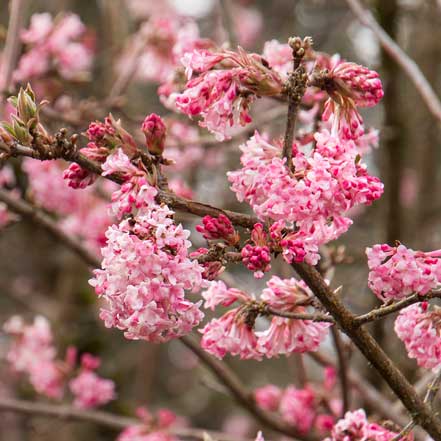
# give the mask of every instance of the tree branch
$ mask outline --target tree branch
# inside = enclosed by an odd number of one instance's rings
[[[434,439],[441,439],[441,423],[436,418],[429,407],[422,401],[412,386],[383,350],[372,337],[369,332],[355,324],[356,316],[346,309],[343,303],[329,287],[315,268],[305,263],[293,263],[292,266],[309,287],[326,309],[334,318],[340,327],[351,339],[365,357],[384,379],[399,398],[412,416]]]
[[[53,417],[69,421],[77,421],[98,424],[111,429],[120,430],[132,425],[143,424],[140,420],[134,418],[126,417],[102,411],[87,410],[83,410],[67,405],[58,405],[5,398],[0,398],[0,412],[10,411],[34,416]],[[180,437],[204,440],[204,434],[206,433],[212,436],[212,438],[221,441],[252,441],[247,439],[235,437],[219,432],[193,428],[170,428],[166,432]]]
[[[339,329],[332,327],[331,330],[338,361],[338,372],[340,379],[341,392],[343,404],[342,411],[342,418],[345,414],[350,408],[350,387],[348,377],[348,371],[347,358],[345,353],[344,348]]]
[[[262,423],[276,431],[295,438],[305,440],[313,440],[313,436],[299,434],[295,428],[271,414],[264,411],[257,406],[252,394],[248,391],[234,372],[228,368],[226,364],[219,361],[203,350],[200,346],[192,337],[186,336],[179,338],[216,376],[227,388],[238,402]]]
[[[413,84],[429,110],[436,119],[441,123],[441,102],[430,84],[415,62],[411,59],[383,29],[374,18],[370,11],[363,7],[359,0],[345,0],[349,7],[360,22],[371,30],[375,34],[384,50],[402,69]]]

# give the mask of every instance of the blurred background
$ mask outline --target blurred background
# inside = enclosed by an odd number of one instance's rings
[[[385,88],[385,97],[378,107],[363,112],[366,126],[380,129],[380,145],[367,159],[372,173],[380,176],[385,184],[385,194],[374,205],[354,214],[354,225],[334,247],[345,244],[348,262],[336,268],[333,286],[344,285],[342,294],[354,312],[364,312],[378,304],[368,287],[365,248],[375,243],[400,241],[415,249],[436,249],[441,247],[440,130],[412,85],[396,65],[383,53],[374,36],[353,17],[344,0],[234,0],[233,5],[237,38],[247,50],[261,53],[265,42],[274,38],[284,43],[291,36],[312,36],[316,50],[339,54],[345,59],[363,64],[379,72]],[[105,329],[98,317],[98,304],[88,281],[90,274],[83,263],[37,225],[24,220],[12,224],[0,231],[0,324],[15,313],[31,318],[41,313],[51,320],[59,349],[71,344],[102,357],[102,374],[116,381],[118,400],[105,407],[111,412],[130,415],[139,404],[153,409],[166,407],[185,417],[195,426],[222,430],[242,436],[254,436],[259,425],[231,400],[210,373],[178,342],[161,345],[126,340],[120,331]],[[69,87],[76,100],[103,99],[113,85],[117,74],[114,68],[132,35],[148,17],[150,8],[163,8],[167,0],[31,0],[26,13],[26,24],[34,12],[75,12],[94,33],[96,56],[91,79]],[[383,27],[418,64],[437,92],[441,95],[441,2],[434,0],[378,0],[367,3]],[[229,190],[225,172],[238,168],[237,140],[207,147],[204,153],[209,162],[196,161],[180,174],[192,188],[195,199],[236,210],[246,210]],[[73,440],[87,439],[110,440],[116,437],[115,432],[88,424],[0,414],[0,441]],[[291,357],[259,363],[226,359],[251,388],[273,383],[283,387],[299,380],[298,359]],[[160,104],[156,91],[159,84],[134,78],[127,91],[127,98],[116,113],[128,128],[136,126],[135,121],[153,112],[166,116],[169,112]],[[220,8],[216,0],[170,0],[166,6],[197,19],[202,35],[220,42],[225,38]],[[374,336],[400,365],[411,380],[416,381],[418,377],[414,362],[407,359],[401,345],[392,331],[393,323],[385,320],[375,325]],[[33,399],[32,389],[17,378],[12,381],[6,365],[0,360],[0,393]],[[257,293],[264,286],[242,267],[228,269],[223,278],[232,285]],[[349,347],[352,362],[379,390],[385,387],[354,350]],[[4,43],[8,20],[8,0],[0,0],[0,48]],[[283,115],[266,128],[274,137],[283,134],[284,119]],[[308,376],[320,378],[322,370],[306,357]],[[290,269],[276,261],[271,272],[288,277],[292,276]],[[83,131],[87,126],[73,128],[52,118],[46,123],[54,129],[65,126],[72,131]],[[191,230],[198,223],[198,219],[182,215],[179,219]],[[278,103],[258,103],[253,113],[266,112]],[[7,337],[0,333],[0,358],[5,355]],[[204,246],[203,238],[193,235],[194,246]],[[331,344],[323,349],[334,355]],[[26,187],[26,178],[21,176],[20,185]],[[363,405],[362,396],[353,399]]]

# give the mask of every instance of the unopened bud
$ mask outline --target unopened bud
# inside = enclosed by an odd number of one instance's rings
[[[146,117],[142,125],[142,130],[145,136],[146,140],[146,145],[149,152],[155,155],[160,156],[164,150],[166,135],[166,128],[164,123],[161,117],[155,114],[151,114]]]

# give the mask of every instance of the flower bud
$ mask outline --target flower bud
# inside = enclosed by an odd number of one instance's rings
[[[142,125],[142,130],[145,136],[146,140],[146,145],[150,153],[160,156],[164,150],[166,134],[166,128],[164,123],[160,116],[155,114],[151,114],[146,117]]]

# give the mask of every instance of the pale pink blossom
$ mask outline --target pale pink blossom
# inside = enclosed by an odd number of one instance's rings
[[[103,260],[101,269],[95,271],[95,278],[90,281],[97,294],[107,301],[108,309],[102,309],[100,315],[107,327],[116,327],[124,331],[125,336],[130,339],[142,339],[155,342],[163,342],[186,334],[199,323],[203,315],[198,308],[199,304],[194,304],[185,298],[185,290],[196,291],[201,288],[203,267],[188,257],[188,248],[192,245],[188,240],[189,232],[180,225],[175,225],[172,218],[173,212],[166,207],[153,204],[137,215],[135,220],[124,220],[118,225],[114,225],[106,231],[107,244],[102,250]]]
[[[399,300],[413,293],[417,293],[423,295],[439,286],[441,278],[441,250],[429,252],[415,251],[406,247],[401,244],[397,246],[393,247],[386,244],[379,244],[365,250],[368,258],[369,274],[368,283],[370,288],[378,298],[385,301],[390,299]]]
[[[88,409],[97,407],[106,404],[115,398],[115,385],[113,381],[107,379],[103,379],[90,369],[83,369],[78,376],[73,379],[69,382],[69,387],[74,397],[73,405],[83,409]]]
[[[437,370],[441,365],[441,343],[440,310],[436,305],[431,310],[427,301],[422,303],[413,305],[401,310],[395,322],[395,332],[405,345],[409,357],[416,359],[418,365],[428,369]]]
[[[265,410],[273,412],[278,410],[282,396],[282,390],[278,387],[274,385],[270,384],[263,387],[256,389],[254,393],[254,397],[256,402],[259,407]]]
[[[281,398],[280,407],[280,411],[283,419],[288,423],[295,427],[301,433],[308,433],[312,428],[316,414],[315,395],[312,389],[308,387],[301,389],[297,389],[293,386],[289,386],[284,392]]]
[[[390,441],[397,436],[397,433],[388,430],[376,423],[371,423],[368,421],[364,410],[360,409],[352,412],[346,412],[345,417],[337,422],[333,428],[331,436],[323,441]],[[413,441],[413,435],[409,435],[402,438],[405,441]]]

